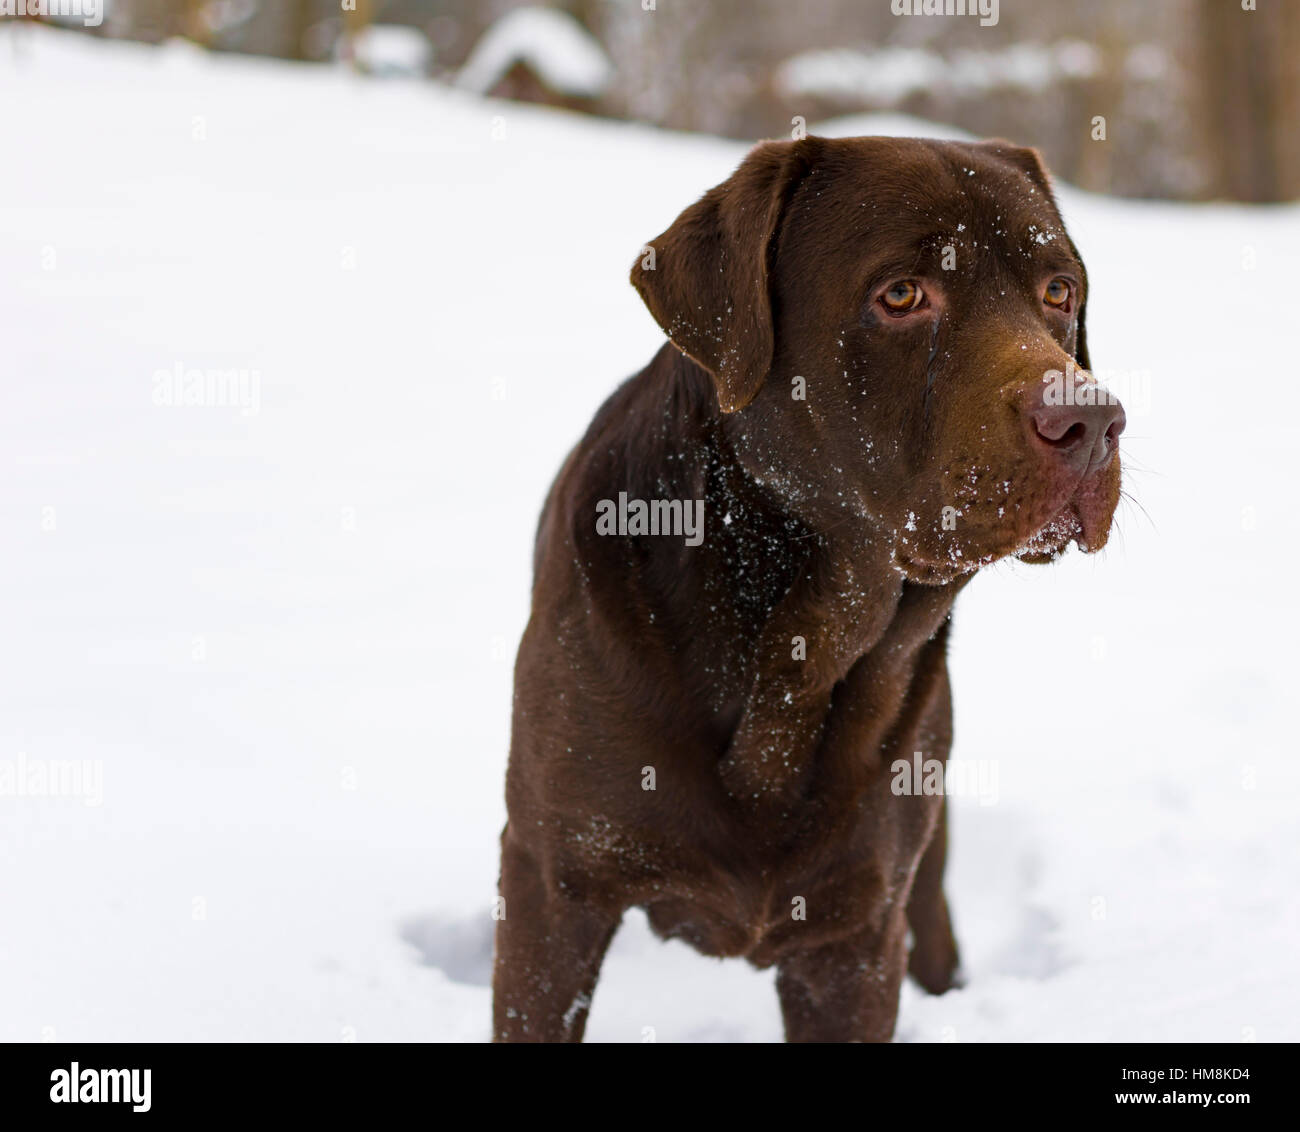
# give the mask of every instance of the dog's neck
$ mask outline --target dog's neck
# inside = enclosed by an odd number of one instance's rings
[[[788,502],[773,485],[759,482],[738,457],[728,435],[731,423],[718,407],[713,377],[669,343],[650,367],[656,378],[652,395],[666,407],[651,458],[636,472],[645,490],[666,485],[686,495],[702,491],[708,528],[703,545],[692,551],[663,545],[659,553],[671,557],[678,576],[700,567],[685,556],[703,554],[711,570],[728,579],[727,593],[736,604],[734,627],[742,641],[754,641],[779,604],[799,587],[811,584],[801,615],[807,636],[823,635],[820,679],[833,684],[843,678],[854,663],[882,644],[900,655],[912,653],[940,631],[969,575],[939,585],[908,581],[894,560],[892,536],[884,523],[854,514],[816,524]],[[687,588],[681,597],[699,599]]]

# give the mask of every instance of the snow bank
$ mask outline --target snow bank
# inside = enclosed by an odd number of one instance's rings
[[[581,97],[596,97],[604,92],[612,76],[612,66],[602,46],[575,18],[560,10],[538,7],[526,7],[511,11],[495,23],[478,43],[457,76],[457,85],[467,91],[485,95],[518,62],[526,62],[550,88],[563,94]]]
[[[997,89],[1041,90],[1061,81],[1093,77],[1101,71],[1101,57],[1092,45],[1076,40],[1063,40],[1053,44],[1015,44],[997,51],[958,50],[947,56],[925,48],[887,47],[871,50],[844,48],[807,51],[794,56],[777,68],[776,87],[789,97],[814,96],[837,101],[891,106],[914,94],[928,91],[970,95]]]

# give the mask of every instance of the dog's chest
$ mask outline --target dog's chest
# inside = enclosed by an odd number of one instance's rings
[[[720,957],[744,957],[761,967],[778,961],[782,954],[880,927],[894,908],[901,911],[921,857],[933,834],[944,800],[938,796],[896,796],[877,787],[853,807],[857,815],[827,809],[822,816],[810,815],[808,825],[785,846],[777,844],[748,853],[711,854],[701,851],[689,875],[675,874],[671,891],[644,903],[651,925],[660,936],[683,939],[705,954]]]

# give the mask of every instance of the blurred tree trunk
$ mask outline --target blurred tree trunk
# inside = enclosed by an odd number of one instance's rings
[[[1295,118],[1300,107],[1300,10],[1291,0],[1257,0],[1258,10],[1243,10],[1240,0],[1201,0],[1201,34],[1211,195],[1252,202],[1278,201],[1300,197],[1300,129]]]
[[[185,0],[180,18],[183,34],[194,43],[206,47],[210,46],[210,29],[204,17],[205,0]]]
[[[313,16],[314,6],[311,0],[292,0],[289,13],[287,34],[289,41],[290,58],[301,60],[309,58],[307,50],[308,32],[314,22]]]
[[[350,6],[345,6],[342,11],[343,25],[343,33],[342,52],[343,58],[355,68],[359,66],[356,51],[356,39],[372,20],[372,0],[352,0]]]

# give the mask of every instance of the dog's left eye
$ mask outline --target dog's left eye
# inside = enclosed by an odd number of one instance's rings
[[[1069,281],[1058,276],[1049,283],[1044,294],[1044,302],[1049,306],[1060,309],[1068,307],[1072,292]]]
[[[881,295],[880,300],[883,306],[890,312],[896,314],[905,313],[919,308],[925,302],[925,293],[917,283],[911,280],[902,280],[894,283]]]

